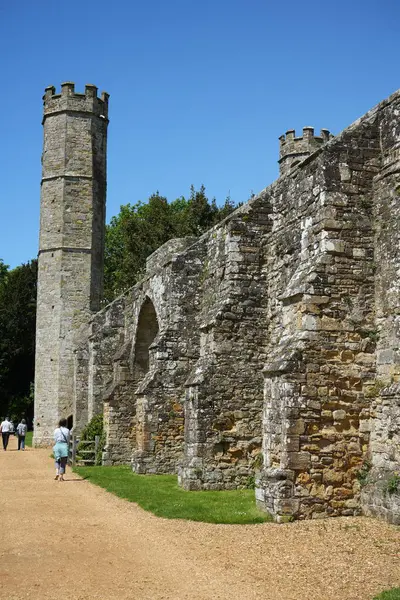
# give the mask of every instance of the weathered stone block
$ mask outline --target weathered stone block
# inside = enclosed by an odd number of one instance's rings
[[[310,466],[311,456],[309,452],[288,452],[288,459],[287,464],[289,469],[295,470],[306,471]]]

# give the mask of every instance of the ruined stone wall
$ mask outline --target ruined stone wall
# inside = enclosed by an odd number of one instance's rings
[[[108,96],[97,97],[97,88],[87,84],[84,94],[76,94],[72,83],[62,84],[61,94],[56,94],[53,87],[47,88],[44,98],[44,141],[42,161],[43,168],[41,202],[39,257],[35,377],[35,420],[34,445],[46,445],[52,443],[52,434],[59,418],[72,416],[74,392],[74,354],[76,334],[88,320],[93,310],[98,310],[102,293],[106,173],[106,143]]]
[[[129,463],[138,473],[177,473],[184,489],[229,489],[251,485],[257,471],[256,494],[258,505],[273,514],[277,521],[360,514],[362,497],[365,511],[396,520],[400,514],[395,496],[386,497],[380,483],[398,467],[400,450],[399,304],[398,173],[400,96],[398,92],[333,139],[318,139],[317,150],[295,167],[293,160],[281,178],[197,240],[172,240],[149,257],[146,277],[127,293],[93,318],[89,336],[76,354],[76,407],[88,416],[104,407],[107,442],[103,457],[105,464]],[[371,482],[362,489],[359,474],[372,461]]]
[[[188,247],[197,241],[197,238],[192,236],[188,236],[184,238],[175,238],[171,239],[165,243],[149,256],[146,261],[146,274],[153,273],[160,269],[178,254],[183,252]]]
[[[263,316],[265,311],[265,281],[261,273],[263,257],[263,240],[270,230],[269,205],[262,197],[249,203],[182,252],[174,255],[176,250],[186,245],[184,241],[170,241],[148,261],[149,274],[125,295],[122,308],[123,333],[118,342],[118,347],[104,348],[103,323],[113,304],[94,318],[98,336],[92,336],[89,351],[89,390],[94,387],[94,374],[103,372],[106,364],[113,360],[113,382],[103,398],[107,438],[104,460],[107,465],[132,461],[134,470],[141,473],[176,472],[180,465],[180,481],[186,488],[227,489],[248,485],[254,474],[254,462],[261,450],[262,369],[265,359],[265,329]],[[141,318],[148,302],[153,306],[157,322],[157,333],[149,348],[149,366],[144,372],[140,364],[140,344]]]
[[[89,375],[88,390],[88,416],[89,420],[95,415],[103,412],[103,400],[105,391],[112,384],[113,378],[113,370],[114,366],[113,359],[114,355],[121,347],[123,343],[125,322],[124,320],[125,298],[121,297],[111,304],[106,310],[102,310],[91,322],[88,343],[88,351],[89,355],[88,368]]]
[[[193,314],[196,310],[195,292],[198,286],[193,283],[199,276],[201,263],[200,258],[201,250],[187,250],[183,256],[175,254],[177,250],[188,245],[191,239],[169,241],[148,263],[148,275],[138,284],[93,318],[87,348],[88,405],[103,407],[107,439],[104,457],[104,464],[132,463],[134,469],[140,473],[175,472],[183,453],[183,385],[190,371],[191,363],[198,356],[198,335]],[[76,371],[84,372],[86,354],[77,355]]]
[[[379,122],[382,110],[376,109],[344,132],[270,188],[274,222],[269,255],[270,341],[270,356],[265,368],[264,442],[264,468],[259,478],[256,495],[259,505],[267,509],[279,520],[353,514],[360,512],[360,486],[357,475],[368,449],[368,427],[359,426],[369,417],[369,394],[375,380],[375,345],[371,335],[374,329],[372,183],[380,165]]]
[[[265,294],[266,282],[262,270],[265,242],[271,227],[269,216],[271,207],[264,195],[260,195],[202,237],[201,242],[207,246],[199,283],[199,309],[197,325],[200,332],[200,356],[186,382],[185,417],[185,458],[179,474],[179,482],[187,489],[232,489],[251,485],[254,474],[254,466],[261,449],[262,369],[266,356],[266,332],[265,311],[267,299]]]
[[[380,123],[380,134],[382,157],[382,167],[374,180],[375,255],[375,288],[376,322],[372,337],[376,344],[376,381],[372,391],[371,419],[368,425],[371,430],[371,438],[369,462],[365,471],[368,472],[367,484],[363,490],[363,504],[365,513],[381,516],[392,522],[400,524],[400,498],[398,493],[388,493],[388,480],[400,472],[400,285],[400,159],[400,94],[396,93],[386,104]]]

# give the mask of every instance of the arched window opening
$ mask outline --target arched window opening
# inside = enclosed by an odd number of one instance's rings
[[[136,337],[134,360],[134,369],[138,375],[142,376],[148,372],[150,364],[150,354],[149,350],[159,330],[157,318],[154,306],[150,299],[147,297],[142,306],[139,316]]]
[[[69,415],[67,418],[67,427],[70,431],[73,427],[73,415]]]

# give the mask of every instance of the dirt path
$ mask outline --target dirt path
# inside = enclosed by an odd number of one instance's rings
[[[16,443],[12,438],[8,452],[0,452],[0,589],[3,600],[72,598],[76,600],[185,600],[237,600],[369,600],[380,590],[400,584],[400,529],[377,521],[360,518],[305,522],[286,525],[226,526],[160,519],[68,473],[68,481],[61,483],[53,481],[53,466],[48,450],[15,451]]]

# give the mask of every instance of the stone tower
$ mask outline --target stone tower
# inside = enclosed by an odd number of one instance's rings
[[[72,416],[73,390],[73,354],[75,334],[88,320],[92,312],[98,310],[103,292],[103,275],[106,185],[106,150],[108,115],[108,94],[104,93],[98,99],[95,85],[86,85],[84,94],[75,93],[74,84],[68,82],[61,85],[61,94],[56,94],[53,86],[46,88],[44,98],[44,141],[42,163],[38,290],[37,307],[35,386],[35,417],[34,444],[38,446],[51,444],[53,431],[59,418]]]
[[[322,129],[319,137],[314,135],[314,127],[303,127],[303,137],[295,137],[295,130],[289,130],[279,138],[280,142],[280,157],[279,161],[280,169],[280,176],[286,173],[293,167],[301,162],[320,147],[334,137],[327,129]]]

